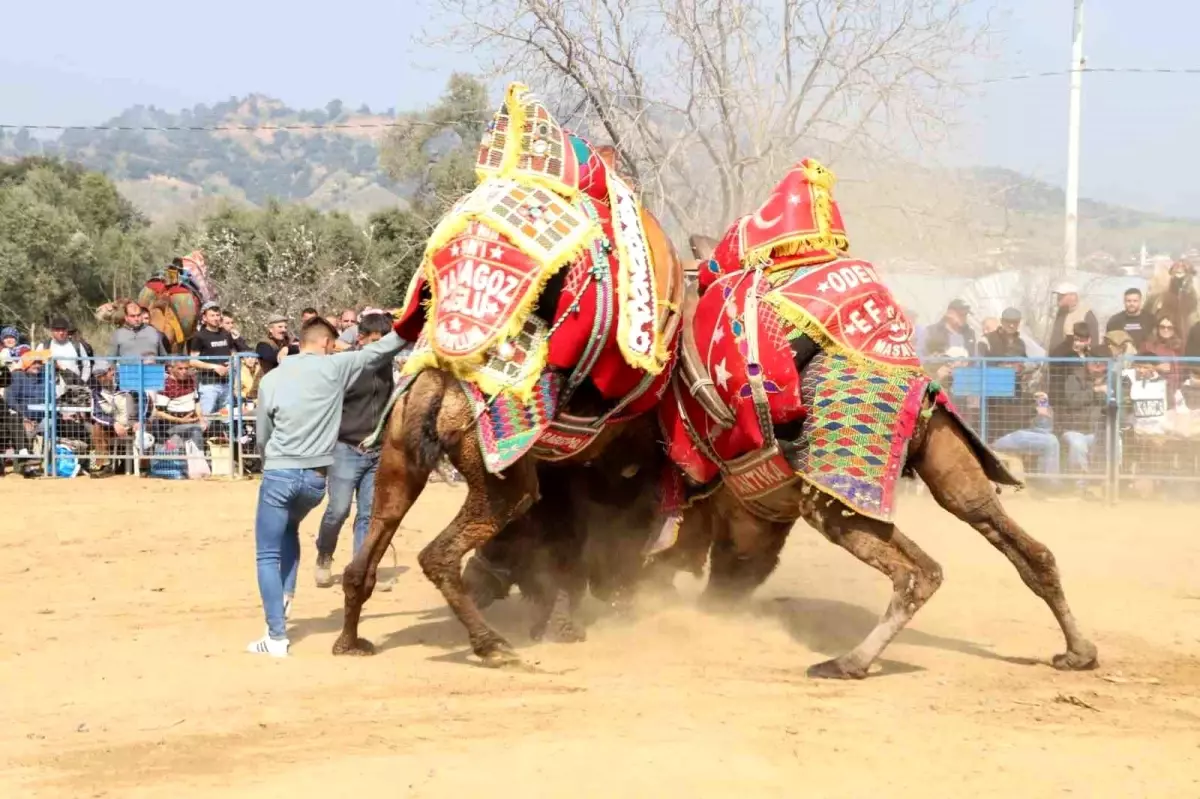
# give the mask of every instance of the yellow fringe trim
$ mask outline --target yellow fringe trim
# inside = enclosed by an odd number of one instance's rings
[[[920,367],[896,365],[877,360],[864,353],[850,349],[831,335],[825,326],[810,313],[778,292],[770,291],[762,297],[762,301],[770,305],[786,321],[793,326],[801,333],[810,337],[821,347],[845,358],[855,365],[879,370],[888,374],[915,373],[923,372]]]

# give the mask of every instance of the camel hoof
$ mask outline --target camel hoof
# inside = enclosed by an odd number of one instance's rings
[[[858,680],[863,679],[867,676],[867,669],[854,669],[843,665],[838,659],[834,659],[813,665],[807,669],[806,674],[809,678],[818,679]]]
[[[547,637],[549,641],[557,643],[577,643],[585,641],[587,636],[586,631],[583,626],[571,621],[563,621],[550,624],[547,630],[549,634]]]
[[[335,642],[333,646],[332,653],[336,656],[346,655],[347,656],[371,656],[375,654],[375,646],[369,641],[362,638],[357,638],[352,641],[344,636],[340,636]]]
[[[476,650],[476,654],[481,658],[483,665],[492,668],[502,668],[521,665],[522,661],[515,651],[507,642],[500,640],[488,647],[483,651]]]
[[[1086,642],[1079,652],[1070,651],[1054,656],[1051,663],[1055,669],[1062,671],[1082,671],[1095,669],[1099,665],[1097,648],[1091,642]]]

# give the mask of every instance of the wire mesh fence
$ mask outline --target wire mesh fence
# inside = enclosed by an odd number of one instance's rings
[[[1106,496],[1185,496],[1200,479],[1200,359],[1144,357],[1116,359],[1054,358],[928,360],[924,368],[946,389],[964,419],[1040,493]],[[262,471],[255,421],[255,394],[261,367],[250,352],[216,362],[224,369],[201,368],[188,356],[30,361],[8,374],[0,417],[0,463],[31,476],[73,477],[125,474],[167,478],[238,477]]]
[[[258,470],[254,417],[254,394],[258,365],[252,356],[240,353],[228,359],[197,359],[186,356],[143,358],[28,359],[13,370],[3,392],[3,414],[0,429],[0,459],[27,476],[75,477],[86,474],[95,477],[128,474],[174,479],[241,475]],[[196,368],[196,361],[213,363],[220,369]]]

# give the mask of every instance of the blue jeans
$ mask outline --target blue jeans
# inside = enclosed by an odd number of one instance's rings
[[[338,441],[334,451],[334,462],[329,471],[328,488],[328,504],[321,520],[317,542],[318,556],[332,556],[336,550],[340,531],[350,513],[352,501],[357,490],[356,512],[353,527],[353,552],[357,554],[366,538],[369,526],[379,455],[378,451],[364,452]]]
[[[1089,465],[1089,455],[1091,446],[1095,443],[1096,436],[1092,434],[1087,434],[1077,431],[1065,431],[1061,437],[1067,448],[1067,467],[1070,472],[1077,473],[1087,473]]]
[[[285,639],[284,598],[294,594],[300,554],[299,524],[323,500],[327,478],[313,470],[285,469],[265,471],[260,488],[255,523],[257,580],[270,638]]]
[[[1060,446],[1058,438],[1051,432],[1041,430],[1025,429],[1012,432],[994,441],[992,445],[993,449],[1001,452],[1038,455],[1039,474],[1054,476],[1060,475]]]
[[[204,384],[198,384],[199,402],[201,413],[206,417],[217,414],[222,408],[231,406],[231,391],[229,383]]]

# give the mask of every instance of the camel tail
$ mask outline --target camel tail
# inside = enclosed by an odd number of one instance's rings
[[[414,456],[419,468],[430,471],[434,470],[447,450],[447,446],[439,432],[438,419],[442,409],[446,387],[444,375],[436,370],[427,370],[417,379],[435,381],[429,388],[414,386],[410,393],[410,402],[417,406],[410,409],[420,414],[420,422],[418,434],[414,443]],[[424,403],[418,400],[423,397]]]

